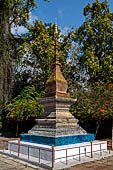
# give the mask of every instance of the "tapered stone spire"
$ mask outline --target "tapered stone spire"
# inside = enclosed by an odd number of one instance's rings
[[[60,69],[59,57],[58,52],[58,32],[57,25],[55,22],[55,31],[54,35],[55,41],[54,56],[54,60],[52,65],[52,69],[53,69],[51,74],[49,78],[46,83],[46,88],[47,92],[46,97],[55,96],[55,95],[63,97],[67,97],[71,96],[67,93],[67,89],[68,87],[67,82],[64,77]]]
[[[54,60],[55,64],[54,62],[53,65],[58,65],[56,64],[60,65],[59,61],[58,50],[58,30],[56,22],[55,24],[55,31],[54,35],[55,43],[55,49]]]
[[[24,135],[22,136],[21,140],[28,142],[30,142],[47,145],[62,146],[67,145],[84,142],[88,142],[92,139],[94,139],[95,138],[87,134],[87,132],[79,126],[78,121],[74,116],[70,113],[69,108],[76,100],[69,97],[69,95],[67,92],[67,86],[68,88],[67,82],[63,76],[61,72],[60,67],[58,52],[58,37],[57,24],[55,24],[55,52],[54,57],[53,68],[52,73],[46,83],[46,87],[47,91],[46,96],[43,98],[39,98],[38,101],[42,104],[44,108],[44,112],[39,118],[35,120],[36,123],[34,127],[28,132],[30,134]]]
[[[31,134],[35,134],[35,135],[51,137],[65,136],[79,134],[83,133],[83,132],[77,123],[79,121],[78,120],[74,118],[74,116],[70,113],[69,108],[76,100],[77,99],[74,99],[70,98],[70,96],[67,92],[68,85],[60,69],[60,65],[58,51],[58,34],[57,25],[55,22],[55,43],[54,54],[54,58],[52,66],[52,72],[49,78],[46,83],[46,94],[44,98],[39,98],[38,101],[42,104],[44,108],[44,112],[39,118],[39,119],[34,120],[36,121],[36,125],[28,132]]]

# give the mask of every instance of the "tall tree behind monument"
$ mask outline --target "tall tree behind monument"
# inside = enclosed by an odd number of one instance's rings
[[[109,10],[108,0],[103,0],[105,1],[101,2],[98,0],[96,0],[92,5],[88,4],[84,9],[85,22],[76,30],[75,36],[74,38],[76,42],[80,44],[81,50],[79,56],[79,60],[80,66],[88,76],[90,84],[95,84],[97,81],[98,83],[102,82],[106,83],[107,82],[112,83],[113,79],[113,13]]]
[[[83,122],[86,118],[86,121],[96,118],[97,121],[103,121],[103,119],[112,117],[112,107],[111,96],[113,92],[113,88],[112,84],[113,80],[113,14],[110,10],[109,7],[108,0],[104,0],[103,3],[98,0],[97,0],[91,4],[88,4],[84,9],[85,22],[76,30],[74,37],[75,42],[80,45],[81,50],[78,56],[80,69],[82,70],[85,75],[86,73],[86,77],[90,86],[86,86],[86,91],[78,95],[79,100],[75,107],[75,112],[74,114],[78,113],[78,117],[79,117],[83,118]],[[86,106],[84,107],[82,109],[82,106]],[[97,125],[98,127],[98,122]]]
[[[0,2],[0,41],[1,39],[0,44],[0,104],[1,106],[6,103],[12,91],[13,83],[13,73],[12,64],[9,53],[9,42],[10,28],[8,14],[9,16],[9,10],[8,1],[6,0]]]
[[[29,20],[29,12],[34,8],[32,7],[36,7],[36,5],[35,0],[25,0],[27,1],[21,0],[1,0],[0,3],[0,43],[0,106],[1,106],[6,103],[9,97],[12,92],[13,84],[13,74],[12,59],[10,58],[11,46],[11,26],[25,26],[27,21]],[[44,0],[47,1],[49,0]]]

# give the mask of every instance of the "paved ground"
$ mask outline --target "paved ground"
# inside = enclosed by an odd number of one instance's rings
[[[18,162],[18,160],[16,160],[16,159],[1,155],[0,156],[0,170],[36,170],[36,168],[31,167],[22,163]]]
[[[89,162],[77,165],[70,168],[66,168],[65,170],[113,170],[113,156],[111,157],[105,158],[97,161]]]
[[[66,168],[65,170],[113,170],[113,156],[106,158],[96,161],[84,163],[74,166],[70,168]],[[25,163],[15,159],[16,158],[7,157],[9,156],[0,155],[0,170],[45,170],[42,168],[38,168],[34,167],[31,165],[25,164]],[[62,170],[64,170],[63,168]]]

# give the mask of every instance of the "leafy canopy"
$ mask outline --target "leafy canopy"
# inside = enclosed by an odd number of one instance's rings
[[[9,23],[9,24],[13,24],[12,23],[16,25],[16,26],[19,25],[17,26],[25,25],[27,20],[29,20],[29,15],[31,11],[32,11],[34,7],[37,7],[36,2],[35,0],[1,0],[0,3],[0,11],[1,17],[3,14]],[[49,3],[49,0],[45,0],[43,1],[48,1]]]
[[[90,120],[94,120],[98,122],[100,122],[104,121],[104,120],[109,118],[113,118],[113,84],[109,85],[110,84],[103,84],[100,86],[101,85],[94,87],[88,91],[83,91],[85,90],[79,91],[77,91],[77,100],[71,108],[72,115],[73,113],[77,119],[78,118],[81,123],[85,123],[87,124]]]
[[[84,9],[85,22],[77,29],[74,36],[74,40],[80,45],[81,49],[79,56],[80,68],[82,68],[89,76],[89,81],[93,83],[98,82],[108,82],[106,81],[112,82],[113,80],[113,13],[109,11],[111,10],[109,8],[108,1],[106,0],[102,2],[99,2],[99,0],[96,0],[92,5],[88,4]]]
[[[26,120],[30,117],[32,117],[37,118],[43,111],[42,107],[37,100],[40,96],[41,98],[41,94],[38,94],[36,91],[35,87],[33,86],[29,87],[29,86],[27,87],[16,97],[11,101],[10,100],[8,105],[7,103],[5,110],[6,108],[7,115],[8,116],[6,116],[8,120],[12,119],[10,120],[21,121]]]
[[[54,38],[54,27],[55,26],[50,23],[43,23],[42,21],[38,20],[33,24],[35,25],[28,25],[27,28],[28,29],[28,33],[24,34],[20,37],[17,38],[18,42],[18,47],[15,52],[17,60],[17,65],[15,81],[16,89],[16,91],[19,87],[20,89],[27,84],[33,84],[39,92],[45,90],[45,85],[47,80],[50,75],[52,70],[52,66],[54,55],[54,47],[55,43]],[[61,35],[60,33],[60,29],[58,29],[59,35],[59,42],[58,47],[59,45],[59,57],[61,65],[61,69],[64,75],[69,82],[70,87],[71,86],[75,84],[77,79],[79,79],[79,75],[77,75],[77,68],[75,64],[76,59],[75,57],[76,49],[73,50],[72,47],[73,47],[72,40],[71,35],[70,37],[71,31],[69,34],[65,35]]]

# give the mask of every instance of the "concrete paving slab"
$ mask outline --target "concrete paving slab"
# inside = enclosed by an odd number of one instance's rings
[[[27,167],[23,170],[34,170],[30,167]]]
[[[0,167],[0,170],[4,170],[4,168],[2,167]]]

